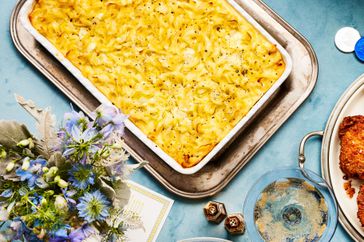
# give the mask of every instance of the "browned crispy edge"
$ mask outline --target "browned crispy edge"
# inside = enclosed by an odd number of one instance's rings
[[[342,138],[349,128],[357,123],[364,123],[364,116],[362,115],[357,115],[355,116],[349,116],[345,117],[341,123],[340,122],[339,131],[339,135],[340,141]]]
[[[361,185],[360,188],[357,198],[357,202],[358,208],[357,216],[361,223],[362,227],[364,227],[364,185]]]

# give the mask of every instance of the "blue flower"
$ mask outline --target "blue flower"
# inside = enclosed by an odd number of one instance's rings
[[[13,193],[12,189],[7,189],[3,191],[0,195],[2,197],[7,198],[11,197]]]
[[[79,199],[80,203],[76,206],[79,212],[79,216],[83,218],[89,223],[90,223],[96,220],[99,221],[104,221],[109,215],[110,203],[107,199],[101,192],[97,190],[91,193],[86,193]]]
[[[109,137],[112,132],[113,132],[115,128],[113,124],[109,124],[107,125],[100,130],[100,132],[103,136],[105,138]]]
[[[108,105],[102,105],[101,107],[97,109],[95,113],[92,115],[96,116],[95,123],[101,128],[101,132],[104,136],[104,138],[107,138],[112,132],[116,132],[121,135],[123,134],[124,128],[124,123],[125,121],[128,117],[120,112],[120,110],[114,106]]]
[[[68,180],[69,180],[74,187],[82,190],[86,189],[89,185],[94,185],[95,175],[92,171],[92,165],[86,164],[87,165],[78,164],[73,166],[73,167],[68,173],[70,176]]]
[[[69,139],[65,145],[66,149],[64,150],[63,154],[66,158],[72,155],[81,163],[85,163],[88,155],[92,155],[96,153],[100,149],[99,145],[99,141],[100,135],[95,128],[88,128],[83,131],[77,126],[73,126],[69,135]]]
[[[71,131],[74,126],[78,126],[84,128],[89,124],[89,119],[85,116],[83,112],[78,112],[74,111],[72,106],[71,105],[72,111],[68,113],[65,113],[64,116],[64,127],[67,132],[71,132]]]
[[[67,188],[65,189],[61,189],[64,197],[69,204],[74,205],[76,204],[76,201],[72,198],[77,192],[76,190],[72,190],[68,191]]]
[[[101,127],[105,126],[107,124],[111,123],[117,126],[120,125],[122,125],[127,118],[127,116],[121,113],[119,109],[112,105],[101,105],[96,111],[96,123]]]
[[[72,231],[69,235],[67,235],[67,229],[71,228],[67,224],[66,227],[60,229],[54,232],[51,232],[51,236],[49,240],[51,242],[64,242],[68,241],[75,242],[81,242],[83,241],[91,235],[97,233],[97,231],[92,227],[87,224],[84,224],[83,226],[77,229]]]
[[[68,241],[69,237],[68,236],[68,232],[67,230],[71,228],[69,225],[65,224],[64,225],[60,225],[56,226],[58,228],[56,229],[51,231],[47,234],[50,236],[49,241],[52,242],[63,242]]]
[[[97,231],[93,228],[87,224],[86,224],[81,227],[73,231],[69,234],[69,240],[71,240],[73,242],[81,242],[91,235],[97,233]]]
[[[41,240],[34,234],[32,230],[28,228],[26,224],[19,218],[14,218],[11,222],[10,226],[9,226],[16,234],[13,236],[11,241],[25,241],[40,242],[43,240]]]
[[[59,143],[55,145],[54,150],[57,151],[63,152],[67,147],[68,140],[67,131],[64,129],[60,129],[57,133],[57,138],[58,136]]]
[[[98,133],[96,129],[94,128],[88,128],[83,131],[79,128],[79,127],[76,126],[72,127],[70,134],[73,141],[79,143],[86,143],[96,138]]]
[[[16,170],[16,175],[20,176],[21,181],[27,181],[28,183],[28,188],[33,189],[36,185],[42,188],[46,185],[43,178],[41,177],[43,173],[42,168],[47,165],[47,161],[43,159],[39,158],[38,159],[30,161],[30,165],[28,169],[23,171],[22,167],[21,167]]]

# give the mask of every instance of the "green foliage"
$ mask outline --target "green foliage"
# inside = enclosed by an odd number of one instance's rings
[[[64,168],[66,165],[66,159],[62,156],[61,152],[54,152],[50,157],[48,161],[50,166],[55,166],[60,168]]]
[[[32,137],[25,125],[17,123],[18,122],[12,121],[8,121],[0,120],[0,144],[4,147],[8,149],[12,149],[16,150],[18,149],[17,144],[22,140]]]
[[[36,121],[36,125],[37,129],[41,135],[41,138],[38,144],[41,153],[45,158],[49,158],[53,150],[52,149],[57,139],[55,128],[56,123],[55,116],[51,112],[50,108],[43,109],[36,107],[35,103],[30,100],[26,101],[22,96],[14,95],[17,101]]]
[[[118,180],[113,183],[113,189],[115,190],[115,194],[116,194],[113,200],[113,206],[116,208],[120,208],[124,207],[128,203],[130,196],[130,189],[128,185],[123,181],[122,180]]]
[[[26,101],[23,97],[15,96],[19,104],[35,118],[37,128],[41,136],[40,139],[35,139],[24,125],[10,121],[0,121],[0,219],[10,221],[14,219],[20,219],[25,225],[29,233],[45,240],[50,239],[47,234],[67,227],[69,233],[68,224],[74,231],[86,222],[97,232],[99,237],[117,239],[121,241],[124,237],[125,228],[140,225],[140,221],[134,216],[126,215],[123,209],[129,200],[130,190],[125,180],[132,171],[144,165],[144,163],[132,166],[124,164],[129,157],[122,147],[121,130],[122,124],[114,124],[115,133],[106,135],[100,131],[108,125],[109,129],[114,115],[120,115],[114,120],[121,120],[122,116],[115,108],[109,108],[103,117],[102,112],[98,112],[96,120],[103,118],[102,122],[91,121],[81,113],[67,113],[72,129],[66,126],[58,130],[64,134],[64,138],[57,138],[55,127],[55,120],[49,108],[43,109],[37,108],[32,101]],[[87,215],[94,211],[94,220],[87,219],[82,213]],[[89,199],[90,194],[94,194],[94,200]],[[91,210],[97,205],[101,205],[99,209]],[[96,203],[102,200],[104,203]]]

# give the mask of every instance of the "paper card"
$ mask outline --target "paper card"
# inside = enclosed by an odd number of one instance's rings
[[[131,195],[129,203],[126,207],[126,210],[137,212],[141,217],[143,223],[144,229],[130,230],[127,231],[126,234],[128,241],[133,242],[152,242],[156,241],[158,235],[169,213],[171,208],[174,201],[143,186],[131,181],[128,182],[131,189]]]

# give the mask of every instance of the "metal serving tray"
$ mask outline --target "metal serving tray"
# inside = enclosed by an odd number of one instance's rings
[[[272,43],[275,44],[285,63],[285,68],[281,76],[274,83],[251,108],[247,114],[221,139],[206,155],[200,162],[191,167],[183,167],[178,162],[162,149],[131,121],[128,119],[125,120],[125,126],[133,135],[137,137],[150,149],[176,171],[183,174],[194,174],[204,167],[210,160],[215,160],[244,129],[247,125],[266,104],[270,101],[272,96],[280,87],[290,74],[292,67],[292,62],[290,57],[286,50],[263,28],[233,0],[222,0],[227,2],[227,7],[230,6],[239,13],[240,16],[244,18],[262,35]],[[111,104],[111,101],[87,78],[83,75],[79,69],[75,66],[46,38],[36,30],[29,20],[29,16],[37,0],[27,0],[19,12],[19,17],[22,24],[27,31],[63,65],[68,69],[89,92],[103,104]],[[248,0],[240,0],[243,1],[250,1]]]
[[[144,168],[170,191],[178,195],[189,198],[201,198],[211,196],[222,190],[262,146],[302,103],[308,97],[315,85],[318,73],[318,66],[316,56],[309,43],[296,31],[260,0],[243,1],[237,1],[242,8],[246,11],[274,37],[291,55],[293,66],[291,74],[286,81],[266,107],[261,111],[235,141],[225,151],[218,159],[209,163],[198,172],[192,175],[185,175],[177,173],[171,168],[131,133],[127,131],[125,138],[127,151],[138,161],[146,160],[150,163]],[[19,11],[26,0],[19,0],[13,12],[10,23],[11,36],[16,47],[26,58],[81,109],[86,113],[90,113],[100,104],[95,97],[82,86],[73,75],[45,50],[22,26],[19,19]]]

